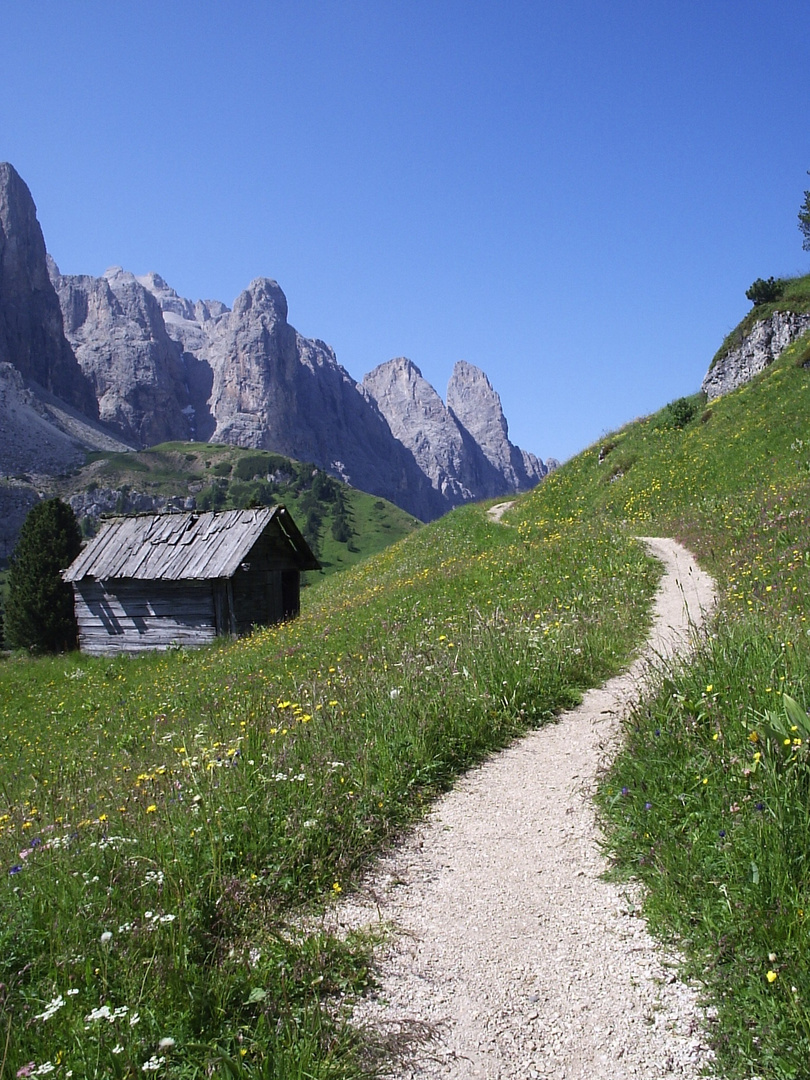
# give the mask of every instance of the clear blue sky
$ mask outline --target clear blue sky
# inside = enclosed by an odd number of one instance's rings
[[[31,188],[49,249],[64,273],[100,273],[115,263],[140,274],[155,269],[183,296],[231,302],[254,276],[275,277],[289,298],[290,320],[302,334],[326,340],[355,379],[393,356],[408,355],[442,395],[456,359],[482,366],[500,392],[514,441],[542,456],[566,458],[623,422],[697,389],[715,349],[749,307],[743,293],[755,278],[810,271],[796,223],[810,162],[810,8],[806,0],[534,0],[141,0],[137,3],[37,0],[6,5],[3,17],[3,85],[0,107],[0,160],[11,161]]]

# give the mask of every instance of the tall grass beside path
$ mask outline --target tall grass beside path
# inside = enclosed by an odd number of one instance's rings
[[[667,423],[666,410],[609,435],[555,474],[528,500],[549,517],[575,514],[612,523],[615,528],[673,536],[685,543],[717,581],[720,603],[709,636],[688,665],[663,670],[660,685],[628,720],[626,744],[606,777],[599,796],[616,871],[644,881],[644,910],[656,930],[687,954],[690,972],[701,980],[713,1020],[710,1029],[719,1074],[731,1080],[756,1076],[768,1080],[810,1077],[810,769],[805,728],[810,700],[810,546],[810,374],[805,365],[807,337],[790,346],[772,367],[736,392],[697,408],[693,419],[679,430]]]
[[[357,568],[305,591],[302,618],[232,644],[132,659],[15,659],[0,665],[0,855],[3,867],[0,931],[0,1058],[2,1075],[100,1077],[142,1076],[345,1077],[365,1075],[372,1066],[343,1020],[340,1001],[363,991],[368,981],[368,942],[302,930],[301,911],[316,911],[353,885],[372,857],[395,838],[460,771],[577,701],[582,691],[622,666],[646,633],[649,602],[661,570],[635,542],[572,516],[550,521],[526,503],[509,513],[513,529],[489,522],[479,506],[460,509]]]

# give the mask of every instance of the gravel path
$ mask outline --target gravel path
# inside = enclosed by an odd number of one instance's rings
[[[701,1040],[702,1021],[693,990],[678,980],[676,958],[666,956],[651,939],[626,889],[601,880],[605,866],[590,798],[599,766],[619,735],[619,718],[636,698],[651,662],[689,648],[691,634],[713,603],[713,585],[686,550],[670,539],[644,540],[667,569],[655,603],[655,621],[645,655],[626,672],[586,695],[582,705],[546,728],[532,733],[463,778],[403,846],[382,860],[362,892],[338,906],[333,915],[343,927],[383,922],[393,928],[378,952],[379,991],[355,1009],[354,1022],[374,1028],[397,1052],[391,1075],[400,1078],[495,1078],[499,1080],[697,1077],[711,1058]]]

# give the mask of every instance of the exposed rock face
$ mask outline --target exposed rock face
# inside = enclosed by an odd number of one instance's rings
[[[191,404],[182,357],[178,346],[168,336],[160,307],[153,295],[131,274],[118,267],[110,268],[102,278],[83,276],[62,276],[51,262],[51,270],[64,317],[64,329],[84,374],[91,381],[97,399],[100,419],[124,437],[141,446],[151,445],[168,440],[192,439]]]
[[[28,188],[10,164],[0,162],[0,362],[11,363],[27,381],[32,381],[92,416],[97,415],[97,407],[91,386],[84,377],[64,336],[60,306],[48,274],[44,239],[36,215],[36,209]]]
[[[232,312],[218,319],[205,354],[214,376],[209,407],[216,423],[213,439],[247,447],[263,448],[317,464],[364,491],[386,496],[423,520],[434,517],[444,510],[408,449],[396,441],[379,410],[359,392],[357,384],[338,363],[332,349],[321,341],[302,338],[287,321],[287,300],[276,282],[261,277],[236,299]]]
[[[710,400],[729,392],[744,384],[768,366],[798,337],[810,330],[810,314],[787,312],[775,312],[772,316],[755,324],[751,331],[738,344],[713,364],[702,383],[702,389]]]
[[[59,473],[85,461],[85,452],[80,443],[54,425],[34,393],[26,388],[22,374],[9,363],[0,363],[0,416],[3,420],[0,435],[0,455],[2,459],[2,472],[7,475],[40,473],[47,474]]]
[[[115,266],[100,277],[62,275],[46,253],[30,192],[10,165],[0,165],[0,362],[9,368],[0,374],[0,472],[63,471],[88,447],[142,447],[169,440],[215,440],[274,451],[315,464],[361,489],[390,499],[422,520],[430,520],[460,502],[528,489],[547,471],[541,462],[511,445],[499,398],[482,372],[468,364],[458,364],[451,381],[449,409],[408,360],[396,360],[380,366],[359,387],[323,341],[304,338],[289,324],[286,297],[276,282],[258,277],[236,300],[232,311],[222,302],[185,300],[155,272],[139,277]]]
[[[67,500],[79,520],[89,517],[95,524],[102,515],[123,514],[157,513],[169,510],[178,511],[195,510],[196,502],[194,497],[151,495],[134,491],[98,487],[93,490],[70,496]]]
[[[521,450],[508,440],[508,427],[499,396],[482,370],[464,361],[460,361],[455,364],[447,389],[447,406],[468,431],[507,485],[506,490],[517,492],[531,489],[548,471],[547,466],[534,455]]]
[[[418,367],[406,358],[398,358],[381,365],[365,376],[361,389],[376,403],[396,438],[411,450],[422,471],[428,476],[434,489],[452,506],[474,499],[504,494],[504,478],[490,462],[469,432],[447,407],[433,388],[423,377]]]

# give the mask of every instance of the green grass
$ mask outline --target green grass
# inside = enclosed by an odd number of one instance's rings
[[[805,1077],[810,1053],[810,766],[800,723],[787,749],[766,734],[785,714],[784,694],[799,703],[802,714],[810,701],[810,373],[796,364],[808,347],[800,340],[768,371],[738,391],[716,401],[679,432],[661,424],[663,412],[604,439],[552,477],[533,500],[557,514],[575,507],[587,518],[613,522],[619,529],[674,535],[683,540],[717,578],[721,599],[712,632],[691,664],[666,672],[661,687],[629,720],[625,747],[603,782],[599,799],[613,849],[616,873],[638,877],[647,885],[645,912],[656,930],[686,950],[690,970],[717,1011],[714,1044],[721,1076]],[[614,461],[629,463],[619,476],[612,471]]]
[[[810,1056],[810,761],[804,732],[810,693],[810,374],[802,365],[808,345],[800,340],[751,384],[709,405],[697,396],[607,436],[551,476],[495,526],[479,507],[464,507],[365,561],[306,590],[302,618],[237,643],[129,661],[15,658],[0,665],[0,854],[6,871],[0,891],[0,1043],[6,1072],[50,1062],[81,1077],[134,1076],[155,1061],[165,1076],[358,1077],[373,1074],[375,1057],[344,1020],[349,1001],[368,987],[370,942],[355,936],[336,941],[305,918],[353,886],[376,853],[393,843],[457,774],[577,700],[583,689],[622,667],[639,642],[659,570],[632,538],[639,534],[673,534],[688,544],[719,582],[719,609],[709,634],[688,666],[673,665],[627,721],[625,745],[600,784],[598,798],[615,873],[645,882],[645,912],[656,932],[677,944],[717,1015],[710,1032],[721,1076],[805,1077]],[[373,503],[351,505],[356,524],[378,512]]]
[[[240,508],[256,502],[265,505],[285,503],[324,567],[320,575],[309,574],[309,580],[352,566],[416,530],[422,523],[390,502],[349,487],[310,464],[265,451],[244,449],[224,444],[167,442],[144,451],[121,453],[92,452],[83,468],[54,482],[52,494],[64,497],[99,488],[157,496],[193,496],[200,510]],[[83,529],[92,534],[97,522],[83,521]],[[124,512],[124,502],[121,498],[118,512]]]
[[[645,631],[647,606],[660,569],[630,540],[576,519],[544,523],[529,510],[513,513],[512,528],[490,523],[479,506],[460,509],[365,563],[307,590],[301,619],[234,644],[193,652],[114,661],[78,657],[7,661],[0,669],[3,709],[0,727],[0,853],[4,867],[0,939],[0,1032],[8,1038],[7,1067],[50,1062],[88,1077],[139,1075],[143,1064],[163,1056],[166,1076],[228,1075],[229,1064],[242,1076],[358,1076],[372,1067],[342,1017],[341,996],[362,992],[368,980],[368,942],[303,932],[297,912],[318,909],[352,886],[375,853],[387,846],[459,772],[579,699],[582,689],[620,667]]]

